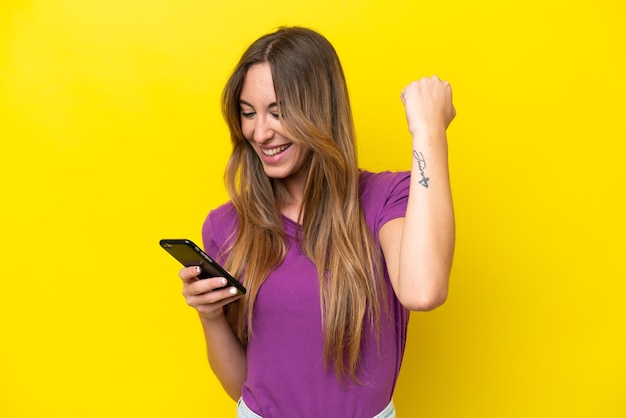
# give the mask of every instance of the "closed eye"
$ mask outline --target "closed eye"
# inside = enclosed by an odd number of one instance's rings
[[[247,119],[253,119],[256,114],[256,112],[246,112],[242,111],[241,114],[241,116]]]

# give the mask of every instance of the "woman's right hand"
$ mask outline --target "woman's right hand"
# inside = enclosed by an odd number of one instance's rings
[[[236,288],[232,287],[224,287],[227,283],[226,279],[221,277],[217,277],[205,279],[197,279],[200,272],[200,267],[193,266],[181,269],[179,275],[183,283],[183,294],[188,305],[196,309],[202,319],[207,320],[211,320],[219,318],[224,315],[223,307],[228,304],[240,298],[242,295],[238,293]]]
[[[198,311],[206,341],[208,359],[212,369],[226,391],[235,402],[241,395],[241,389],[247,375],[247,363],[245,347],[239,342],[225,317],[223,307],[243,296],[233,287],[224,287],[227,281],[221,277],[216,277],[205,279],[197,279],[201,271],[197,266],[180,269],[179,275],[183,283],[183,294],[188,304]]]

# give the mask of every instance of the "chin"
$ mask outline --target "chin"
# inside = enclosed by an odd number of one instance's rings
[[[286,177],[285,173],[281,170],[269,169],[265,169],[264,171],[266,175],[270,178],[275,179],[281,179]]]
[[[283,180],[289,177],[290,176],[280,174],[272,173],[266,173],[269,178],[276,180]]]

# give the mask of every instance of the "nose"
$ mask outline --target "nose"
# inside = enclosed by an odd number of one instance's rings
[[[272,130],[271,124],[267,116],[263,115],[262,116],[258,116],[255,120],[254,132],[253,135],[255,142],[260,143],[266,142],[273,137],[274,133],[273,128]]]

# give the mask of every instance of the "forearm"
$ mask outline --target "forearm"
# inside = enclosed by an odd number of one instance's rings
[[[455,234],[454,216],[449,178],[447,155],[447,145],[445,129],[421,130],[412,135],[413,139],[411,179],[409,198],[401,241],[398,281],[398,292],[404,296],[406,306],[414,310],[427,310],[435,308],[444,302],[447,296],[449,276],[453,257]]]
[[[229,325],[225,317],[222,316],[214,319],[201,319],[204,334],[206,343],[208,360],[213,371],[220,381],[223,387],[230,397],[235,400],[239,399],[241,395],[241,388],[247,376],[247,370],[246,353],[245,349],[238,340]]]

